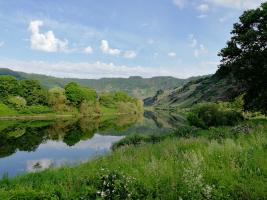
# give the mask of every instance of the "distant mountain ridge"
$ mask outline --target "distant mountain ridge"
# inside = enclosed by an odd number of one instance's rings
[[[138,76],[134,76],[127,78],[112,78],[90,79],[64,78],[60,78],[44,75],[36,74],[32,74],[21,72],[11,70],[7,68],[0,68],[0,75],[9,75],[14,76],[18,79],[31,79],[38,80],[45,87],[50,88],[58,86],[59,87],[64,87],[67,83],[72,82],[76,82],[84,86],[88,86],[94,88],[99,92],[119,91],[118,90],[124,91],[133,96],[142,99],[152,96],[159,90],[169,90],[173,88],[181,86],[187,83],[192,80],[198,79],[200,77],[194,77],[187,79],[182,79],[171,77],[163,76],[148,78],[143,78]]]

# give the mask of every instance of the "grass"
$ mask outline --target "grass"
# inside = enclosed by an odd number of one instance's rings
[[[0,116],[14,115],[18,114],[17,111],[10,108],[4,104],[0,102]]]
[[[222,127],[205,130],[193,130],[193,136],[177,137],[180,133],[170,136],[155,144],[142,142],[117,148],[112,154],[75,167],[68,167],[57,169],[51,169],[40,173],[30,174],[10,179],[6,175],[0,183],[0,199],[99,199],[203,199],[267,199],[267,162],[266,158],[267,148],[267,120],[258,119],[246,122],[234,127]]]

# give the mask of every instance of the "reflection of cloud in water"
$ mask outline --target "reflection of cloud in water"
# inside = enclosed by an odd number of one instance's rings
[[[85,141],[81,141],[74,146],[73,148],[83,149],[90,148],[99,150],[100,149],[110,149],[112,144],[113,143],[117,141],[122,139],[124,137],[122,136],[104,136],[97,134],[95,134],[93,138],[91,140]]]
[[[71,147],[68,146],[68,145],[61,141],[49,141],[46,143],[40,145],[39,148],[40,149],[44,148],[63,149],[71,149],[69,148],[76,149],[90,149],[101,150],[110,149],[112,144],[113,143],[122,139],[125,136],[104,136],[97,134],[95,134],[90,140],[82,141],[78,142],[77,144]]]
[[[52,160],[48,159],[42,159],[40,160],[31,160],[27,161],[27,171],[30,172],[35,172],[44,170],[50,168],[52,165]]]

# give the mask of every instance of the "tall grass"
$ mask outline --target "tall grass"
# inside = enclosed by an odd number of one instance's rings
[[[156,144],[146,144],[142,143],[137,146],[128,145],[118,149],[109,155],[75,167],[68,167],[57,169],[51,169],[40,173],[24,175],[10,180],[5,176],[0,183],[0,199],[123,199],[219,199],[267,199],[267,162],[266,158],[267,148],[267,120],[256,120],[237,126],[233,128],[229,127],[214,128],[209,130],[197,130],[204,136],[192,137],[169,137],[162,141]],[[226,134],[226,137],[212,137],[219,134]]]

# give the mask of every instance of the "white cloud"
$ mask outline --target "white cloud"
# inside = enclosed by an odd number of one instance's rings
[[[68,46],[68,41],[66,40],[61,40],[55,37],[54,33],[51,30],[45,33],[41,33],[40,31],[40,27],[44,25],[43,21],[35,20],[36,21],[31,21],[29,26],[28,28],[31,33],[31,39],[30,37],[31,44],[31,48],[35,50],[38,50],[48,52],[58,52],[60,51],[65,52],[69,51]]]
[[[169,57],[173,58],[177,56],[178,55],[174,52],[169,52],[168,55]]]
[[[210,8],[208,4],[202,4],[198,6],[197,9],[198,11],[199,9],[199,11],[204,13],[209,11]]]
[[[0,41],[0,48],[4,46],[5,42],[4,41]]]
[[[187,0],[173,0],[174,6],[175,4],[178,8],[183,9],[185,5],[186,1]]]
[[[121,53],[122,52],[118,49],[114,49],[110,48],[109,44],[107,40],[102,40],[101,43],[100,49],[101,49],[103,53],[113,55],[120,55]]]
[[[267,0],[207,0],[205,1],[214,4],[215,6],[226,7],[236,9],[240,9],[238,10],[245,9],[252,9],[257,7],[262,3],[266,1]]]
[[[130,59],[132,59],[136,57],[137,55],[138,54],[134,51],[125,51],[124,53],[124,57]]]
[[[85,54],[92,54],[93,52],[93,48],[89,46],[85,48],[84,51]]]

